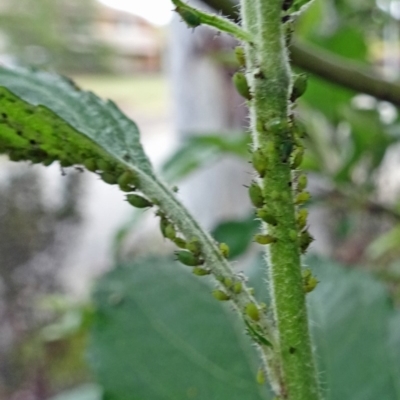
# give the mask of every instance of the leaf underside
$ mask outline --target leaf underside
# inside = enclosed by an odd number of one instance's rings
[[[13,70],[0,68],[0,152],[9,154],[11,160],[16,161],[29,160],[35,163],[49,164],[58,159],[63,166],[82,164],[87,160],[92,158],[103,161],[103,165],[110,166],[107,172],[120,173],[127,169],[132,169],[153,176],[152,168],[141,146],[139,132],[135,124],[129,119],[110,101],[104,101],[91,93],[79,90],[71,80],[52,74],[22,69]]]

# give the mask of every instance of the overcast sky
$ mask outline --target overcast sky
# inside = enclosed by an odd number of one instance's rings
[[[170,0],[99,0],[100,2],[109,6],[115,8],[127,11],[140,16],[157,25],[165,25],[171,20],[173,6]]]

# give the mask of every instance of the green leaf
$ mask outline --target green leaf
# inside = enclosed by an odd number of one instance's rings
[[[212,163],[216,161],[221,154],[231,154],[243,158],[248,158],[248,146],[250,142],[250,136],[242,133],[231,133],[224,135],[220,134],[216,135],[198,135],[188,137],[182,145],[164,164],[162,168],[163,174],[167,181],[171,182],[175,182],[185,177],[196,170]]]
[[[61,165],[84,164],[86,160],[93,158],[97,160],[101,159],[109,167],[110,171],[117,171],[129,167],[150,176],[154,175],[151,166],[141,147],[138,129],[134,123],[122,114],[112,101],[103,101],[91,93],[81,91],[69,80],[53,74],[22,69],[13,70],[0,68],[0,152],[7,152],[12,160],[30,160],[37,162],[49,163],[53,160],[61,160]]]
[[[346,268],[326,259],[317,257],[308,257],[305,264],[313,270],[313,274],[320,281],[315,290],[308,295],[309,316],[313,339],[317,353],[316,358],[319,365],[319,375],[325,400],[374,400],[378,399],[398,400],[400,396],[400,313],[394,310],[389,298],[388,292],[384,285],[365,272],[356,269]],[[265,272],[264,261],[260,259],[258,263],[258,271],[251,279],[256,295],[260,295],[269,301],[265,292],[263,279]]]
[[[236,258],[244,253],[248,248],[252,242],[255,234],[256,234],[260,227],[260,223],[252,213],[248,218],[241,220],[236,220],[226,221],[219,224],[212,230],[212,235],[217,241],[226,243],[230,249],[230,259]]]
[[[229,306],[215,300],[211,295],[212,287],[207,284],[207,278],[194,277],[187,267],[181,267],[171,260],[151,258],[137,262],[129,266],[117,268],[109,273],[98,283],[94,297],[96,309],[89,358],[93,368],[108,397],[117,400],[159,400],[163,399],[234,400],[267,399],[266,389],[256,383],[258,361],[249,339],[243,334],[244,326],[237,324]]]

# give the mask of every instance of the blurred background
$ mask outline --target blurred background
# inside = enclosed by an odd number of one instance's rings
[[[30,0],[0,0],[0,63],[6,65],[26,65],[71,76],[81,88],[115,101],[140,127],[143,146],[155,167],[171,185],[179,188],[178,196],[216,239],[228,243],[237,269],[249,269],[262,249],[251,241],[258,228],[245,187],[252,179],[248,150],[249,138],[246,106],[231,85],[231,77],[238,68],[233,53],[235,40],[202,27],[192,31],[174,15],[169,0],[36,0],[33,8]],[[315,239],[310,251],[325,260],[333,260],[349,268],[366,270],[386,288],[390,302],[395,309],[400,302],[400,142],[400,121],[397,108],[400,103],[400,0],[316,0],[295,23],[294,68],[309,73],[309,89],[296,107],[297,117],[304,127],[308,149],[302,166],[310,175],[310,229]],[[151,211],[137,212],[125,203],[123,194],[116,188],[105,184],[96,175],[73,168],[62,169],[57,163],[47,167],[12,162],[0,157],[0,399],[21,400],[65,399],[60,393],[94,381],[85,359],[85,351],[92,310],[89,298],[95,279],[117,264],[125,263],[147,254],[170,254],[173,249],[158,232],[158,223]],[[309,68],[313,56],[343,67],[341,74],[368,69],[368,76],[380,87],[382,96],[375,96],[342,84],[333,73],[322,78],[317,61]],[[236,9],[226,0],[211,0],[206,2],[192,1],[194,5],[211,10],[215,7],[234,18]],[[98,388],[88,385],[68,399],[92,399]],[[385,93],[388,83],[393,93],[390,103]]]

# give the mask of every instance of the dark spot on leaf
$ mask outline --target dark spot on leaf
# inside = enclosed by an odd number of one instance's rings
[[[38,143],[34,140],[32,139],[29,141],[31,145],[35,145]]]
[[[7,119],[8,117],[6,113],[1,113],[2,118]]]
[[[294,354],[296,352],[296,348],[292,347],[289,348],[289,353],[292,354]]]

